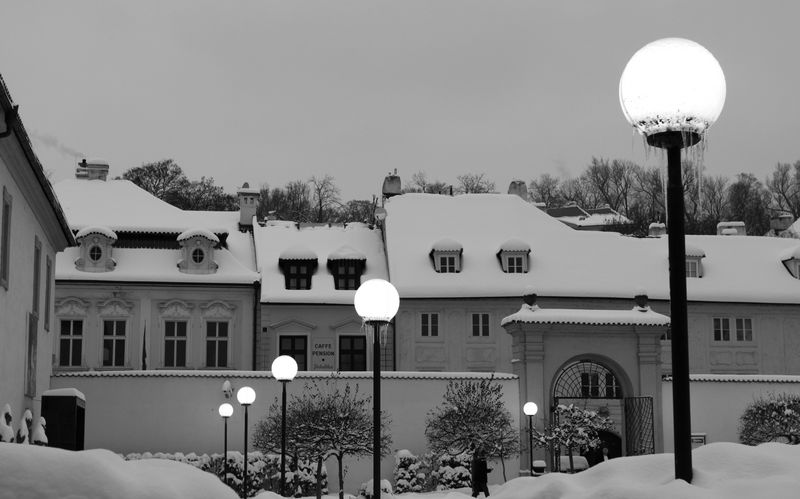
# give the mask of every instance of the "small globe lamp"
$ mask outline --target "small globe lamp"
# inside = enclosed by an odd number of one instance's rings
[[[228,403],[224,403],[219,406],[218,411],[219,415],[223,418],[224,424],[224,441],[223,464],[223,482],[227,484],[227,426],[228,420],[233,413],[233,406]]]
[[[726,97],[726,82],[720,65],[710,52],[695,42],[679,38],[667,38],[652,42],[635,53],[624,69],[619,83],[619,98],[623,113],[630,124],[646,138],[648,145],[666,150],[668,171],[667,206],[671,327],[672,333],[673,402],[675,462],[675,476],[688,482],[692,481],[691,436],[689,386],[687,301],[686,293],[684,205],[681,164],[681,149],[697,144],[719,117]]]
[[[371,279],[361,284],[354,296],[354,305],[357,313],[373,330],[373,443],[373,499],[380,499],[380,463],[381,459],[380,438],[381,421],[380,412],[380,327],[386,327],[394,317],[399,308],[399,296],[397,291],[391,283],[381,279]]]
[[[528,416],[529,428],[529,454],[530,476],[534,476],[533,463],[533,416],[537,414],[538,410],[537,404],[533,402],[526,402],[523,406],[523,413]]]
[[[288,382],[292,381],[298,372],[298,367],[297,363],[293,357],[286,355],[281,355],[274,360],[271,367],[272,374],[282,385],[282,405],[281,434],[281,462],[280,491],[281,495],[285,495],[285,468],[286,446],[286,418],[287,396],[286,386]]]
[[[243,497],[247,497],[247,484],[248,476],[247,472],[248,464],[248,407],[255,401],[256,395],[255,391],[250,386],[244,386],[237,391],[237,400],[244,408],[244,455],[243,484],[242,493]]]

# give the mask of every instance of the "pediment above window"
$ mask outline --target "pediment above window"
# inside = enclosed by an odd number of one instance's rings
[[[176,238],[181,247],[182,257],[177,266],[181,272],[189,274],[212,274],[217,272],[218,265],[214,260],[214,252],[215,248],[219,243],[219,238],[208,230],[198,228],[194,228],[183,232]]]
[[[55,312],[56,316],[86,316],[90,305],[89,302],[76,297],[68,297],[58,301],[55,305]]]
[[[233,314],[237,306],[220,300],[216,300],[206,304],[201,305],[202,315],[207,318],[230,318]]]
[[[119,317],[131,315],[133,308],[133,303],[117,298],[112,298],[98,304],[98,312],[100,316]]]
[[[194,305],[181,300],[175,299],[159,303],[159,308],[163,317],[187,318],[191,316],[191,311]]]
[[[76,269],[86,272],[106,272],[114,270],[116,263],[112,257],[112,248],[117,239],[117,235],[111,230],[105,227],[97,226],[90,226],[82,229],[76,233],[75,238],[80,246],[80,256],[75,262]]]

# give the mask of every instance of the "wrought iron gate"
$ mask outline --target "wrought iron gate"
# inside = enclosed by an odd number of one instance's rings
[[[626,448],[626,455],[631,456],[655,453],[654,438],[653,397],[626,397],[624,400],[625,414]]]

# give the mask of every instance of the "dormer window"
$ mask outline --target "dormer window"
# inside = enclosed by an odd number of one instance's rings
[[[76,269],[87,272],[106,272],[114,270],[116,263],[111,257],[112,247],[117,240],[116,234],[108,228],[95,226],[82,229],[75,235],[76,240],[80,243],[80,258],[75,261]]]
[[[219,242],[219,238],[210,231],[203,229],[196,228],[185,231],[178,236],[177,240],[182,248],[182,259],[178,264],[178,268],[182,273],[193,274],[211,274],[216,273],[218,266],[214,261],[213,252],[215,247]]]
[[[530,246],[521,240],[513,239],[506,242],[502,245],[497,253],[503,272],[508,273],[527,273],[529,269],[529,260]]]
[[[685,265],[685,274],[687,278],[699,278],[703,277],[703,273],[702,260],[705,256],[704,251],[698,247],[686,244],[685,249],[686,262]]]
[[[285,277],[285,289],[290,290],[307,290],[311,289],[312,277],[318,265],[317,254],[303,247],[293,247],[282,252],[279,257],[279,265]]]
[[[435,271],[439,273],[459,273],[462,269],[462,260],[463,248],[461,244],[451,239],[442,239],[434,244],[429,256],[433,259]]]
[[[366,262],[366,256],[362,253],[348,246],[344,246],[329,255],[327,265],[329,271],[333,276],[335,289],[340,290],[357,290],[361,283],[361,275],[363,274]]]

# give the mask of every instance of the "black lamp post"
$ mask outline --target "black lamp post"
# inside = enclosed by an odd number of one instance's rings
[[[669,38],[652,42],[638,51],[627,64],[620,80],[619,93],[621,106],[629,123],[645,136],[649,145],[666,150],[668,175],[667,194],[667,209],[672,360],[675,473],[676,478],[692,482],[690,389],[689,380],[687,301],[685,265],[684,195],[682,183],[681,150],[699,143],[707,130],[717,119],[724,104],[726,89],[723,72],[713,55],[697,43],[680,38]]]
[[[224,422],[224,441],[223,464],[223,483],[227,483],[227,425],[229,417],[233,414],[233,406],[228,403],[224,403],[219,406],[218,411]]]
[[[399,305],[399,296],[393,285],[385,280],[373,279],[365,282],[358,288],[354,298],[354,305],[358,314],[373,331],[373,445],[373,499],[380,499],[380,481],[381,447],[380,443],[381,427],[380,402],[380,327],[387,326],[397,312]]]
[[[528,402],[524,404],[523,409],[524,414],[528,416],[529,430],[529,460],[530,476],[533,477],[534,475],[533,464],[533,417],[538,411],[538,406],[533,402]]]
[[[285,469],[286,447],[286,418],[287,396],[286,386],[288,382],[292,381],[296,375],[298,370],[298,365],[293,357],[287,355],[283,355],[276,358],[272,363],[271,370],[273,375],[282,385],[282,400],[281,439],[281,462],[280,491],[281,495],[285,497]]]
[[[244,452],[243,475],[243,483],[242,496],[247,498],[247,486],[248,476],[247,472],[248,464],[248,408],[254,401],[256,397],[255,391],[250,387],[246,386],[239,389],[237,393],[237,400],[244,408]]]

